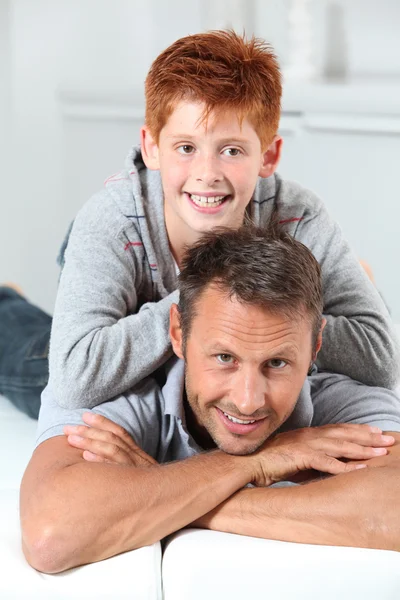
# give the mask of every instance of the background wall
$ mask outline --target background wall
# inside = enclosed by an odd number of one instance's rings
[[[85,200],[100,188],[105,177],[120,169],[129,146],[138,141],[138,132],[143,119],[143,81],[153,58],[177,37],[211,28],[229,26],[265,37],[275,46],[286,74],[281,131],[286,140],[280,174],[297,180],[320,194],[359,255],[372,264],[379,286],[396,319],[400,322],[400,283],[395,267],[400,248],[399,224],[400,214],[397,175],[400,141],[400,5],[399,0],[247,0],[147,0],[0,0],[0,172],[2,184],[0,195],[0,281],[15,280],[23,286],[31,300],[51,312],[56,294],[58,271],[55,258],[67,226]],[[294,23],[289,19],[295,6],[308,10],[308,20],[301,17]],[[312,81],[299,75],[306,66],[315,72]],[[305,49],[306,63],[299,64],[299,43]]]

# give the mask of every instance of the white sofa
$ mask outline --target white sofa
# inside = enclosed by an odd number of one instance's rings
[[[18,411],[4,398],[0,396],[0,600],[24,599],[141,600],[212,600],[253,598],[281,600],[298,599],[303,600],[359,600],[400,600],[400,553],[395,552],[287,543],[194,529],[182,531],[170,537],[165,546],[163,555],[160,543],[120,555],[102,562],[74,569],[58,575],[47,575],[37,572],[27,564],[21,551],[18,509],[18,490],[23,472],[32,452],[35,436],[36,422]]]

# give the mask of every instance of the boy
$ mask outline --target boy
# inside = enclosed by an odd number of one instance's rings
[[[105,181],[105,189],[90,200],[77,216],[69,239],[55,307],[50,346],[50,386],[59,404],[69,408],[92,407],[126,390],[161,366],[172,353],[168,333],[169,308],[177,299],[177,274],[184,249],[216,226],[239,227],[247,217],[263,227],[276,212],[291,235],[309,247],[321,265],[326,324],[323,349],[318,357],[318,370],[342,373],[367,385],[393,387],[397,380],[398,360],[394,332],[385,306],[345,242],[337,225],[330,219],[320,201],[310,192],[293,183],[283,181],[276,173],[283,141],[277,134],[280,114],[281,80],[278,64],[268,45],[259,40],[246,41],[233,32],[217,31],[185,37],[172,44],[154,61],[146,80],[146,123],[141,132],[141,148],[132,148],[124,170]],[[313,378],[314,394],[324,393],[323,377]]]

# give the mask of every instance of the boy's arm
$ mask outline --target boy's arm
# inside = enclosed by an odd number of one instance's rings
[[[107,203],[96,202],[92,200],[82,210],[75,221],[68,245],[65,264],[60,280],[54,314],[49,355],[50,381],[58,403],[67,408],[93,407],[130,388],[154,371],[172,355],[168,331],[170,305],[178,300],[178,292],[174,292],[160,301],[143,304],[137,313],[143,280],[144,249],[133,225],[128,238],[126,234],[127,218],[118,220]],[[144,292],[148,297],[151,291]]]
[[[324,315],[327,320],[323,335],[323,344],[316,363],[320,369],[344,374],[365,384],[389,388],[394,388],[398,380],[400,363],[399,352],[393,323],[386,307],[377,290],[367,276],[345,240],[339,227],[329,216],[326,210],[316,198],[313,210],[306,210],[296,229],[295,237],[309,247],[321,265],[324,303]]]
[[[389,433],[397,439],[397,445],[392,448],[388,456],[376,458],[366,461],[371,468],[346,473],[304,485],[282,488],[261,488],[241,490],[212,511],[195,521],[192,526],[256,537],[301,543],[361,547],[400,551],[400,433]]]

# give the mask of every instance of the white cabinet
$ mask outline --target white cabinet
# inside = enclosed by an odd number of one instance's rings
[[[296,180],[315,191],[324,201],[330,213],[338,222],[359,257],[370,263],[375,273],[377,284],[396,321],[400,321],[400,278],[395,267],[400,256],[400,193],[398,179],[400,155],[400,85],[371,80],[347,85],[288,85],[285,91],[284,110],[281,122],[281,133],[285,140],[282,160],[279,170],[282,176]]]

